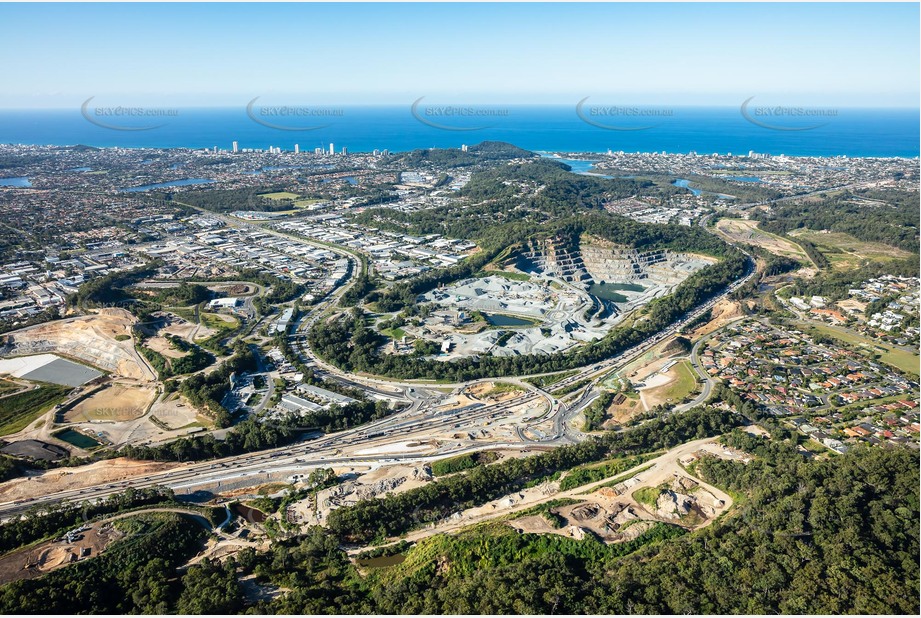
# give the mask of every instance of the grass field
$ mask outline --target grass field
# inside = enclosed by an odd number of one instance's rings
[[[679,402],[689,395],[697,390],[697,380],[688,360],[685,360],[676,364],[668,373],[676,377],[672,381],[657,388],[651,388],[643,391],[644,397],[651,408],[661,403],[674,403]]]
[[[0,435],[8,435],[25,429],[32,421],[58,403],[65,399],[71,388],[63,386],[47,384],[26,392],[15,394],[0,400]]]
[[[633,492],[632,497],[639,503],[655,510],[657,501],[659,496],[662,493],[663,487],[644,487]]]
[[[505,393],[509,393],[522,392],[523,388],[519,386],[514,384],[501,382],[497,382],[489,392],[489,395],[497,395]]]
[[[201,324],[216,331],[229,331],[238,328],[240,324],[238,320],[230,316],[223,316],[218,314],[208,313],[200,313]]]
[[[885,261],[912,257],[910,253],[881,243],[860,241],[854,237],[844,233],[830,232],[826,233],[810,230],[795,230],[788,233],[792,238],[803,238],[813,243],[816,247],[829,261],[833,268],[843,270],[855,268],[864,260]]]
[[[815,330],[846,343],[862,347],[880,355],[880,360],[897,368],[917,376],[919,375],[919,356],[884,343],[878,342],[851,332],[840,330],[824,324],[811,322],[807,325]]]
[[[399,340],[407,334],[403,329],[399,328],[390,329],[382,330],[381,333],[395,340]]]
[[[299,195],[294,193],[281,191],[283,192],[275,192],[271,193],[259,194],[258,197],[274,200],[294,200],[300,197]]]
[[[294,205],[299,208],[304,208],[319,202],[323,200],[312,198],[304,198],[302,199],[298,199],[294,201]]]

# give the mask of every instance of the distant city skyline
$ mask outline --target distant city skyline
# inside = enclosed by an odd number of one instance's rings
[[[0,96],[2,108],[74,108],[93,95],[107,104],[224,107],[244,105],[255,96],[275,102],[358,105],[406,105],[422,96],[438,102],[566,105],[588,96],[605,103],[732,106],[753,95],[766,104],[831,105],[846,107],[917,107],[919,96],[919,7],[917,3],[729,4],[370,4],[131,4],[0,4],[0,58],[4,59],[5,86]]]

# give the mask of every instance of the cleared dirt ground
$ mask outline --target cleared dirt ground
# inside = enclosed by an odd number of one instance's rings
[[[144,343],[144,345],[165,357],[174,359],[181,358],[188,353],[176,349],[166,337],[157,336],[147,339]]]
[[[722,219],[716,223],[716,230],[723,236],[732,242],[741,242],[751,244],[762,248],[774,254],[809,261],[803,250],[797,245],[780,237],[761,231],[758,227],[758,221],[734,219]]]
[[[686,395],[697,391],[696,380],[693,373],[685,361],[680,361],[664,374],[659,373],[645,380],[648,387],[639,390],[644,407],[648,410],[658,405],[669,402],[673,403],[677,402]]]
[[[54,469],[32,477],[14,479],[0,484],[0,501],[4,502],[30,498],[42,493],[50,493],[114,482],[176,468],[182,464],[132,461],[125,458],[115,458],[80,467]]]
[[[504,383],[485,382],[473,385],[466,389],[465,393],[474,399],[483,400],[490,402],[502,402],[519,396],[524,389],[510,384]]]
[[[71,543],[64,541],[47,541],[36,546],[15,551],[0,557],[0,585],[23,579],[31,579],[81,560],[95,557],[101,553],[114,541],[123,538],[124,534],[108,523],[93,524],[79,535],[83,537]]]
[[[65,414],[64,421],[69,422],[99,421],[120,422],[133,420],[143,415],[156,395],[156,390],[152,385],[123,382],[118,382],[112,384],[76,405]]]
[[[712,319],[708,322],[694,330],[689,336],[692,342],[720,328],[732,320],[744,316],[740,303],[724,299],[717,302],[712,309],[711,313]]]

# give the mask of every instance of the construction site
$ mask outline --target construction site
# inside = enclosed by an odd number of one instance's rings
[[[34,454],[33,459],[59,458],[68,455],[84,456],[95,447],[158,442],[201,430],[209,422],[176,393],[164,394],[155,370],[135,347],[136,318],[126,311],[119,309],[103,309],[96,313],[56,321],[12,332],[0,337],[0,375],[8,376],[27,393],[31,390],[49,389],[57,385],[73,389],[47,404],[42,399],[34,408],[18,411],[18,426],[12,426],[4,439],[13,451],[17,451],[16,444],[33,445],[20,451]]]
[[[0,586],[19,580],[36,578],[57,569],[84,560],[96,557],[114,542],[124,537],[124,533],[111,523],[102,523],[86,524],[67,532],[61,537],[0,556]]]

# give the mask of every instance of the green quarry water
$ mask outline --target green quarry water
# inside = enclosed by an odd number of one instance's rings
[[[630,283],[602,283],[596,283],[589,287],[588,293],[599,298],[617,303],[625,303],[629,298],[617,292],[623,291],[641,292],[647,289],[641,285]]]
[[[90,437],[71,429],[66,429],[54,435],[57,438],[79,448],[87,449],[95,447],[101,444],[97,441]]]
[[[492,314],[482,313],[488,323],[494,326],[514,327],[517,326],[531,326],[535,325],[535,322],[530,320],[502,314]]]

